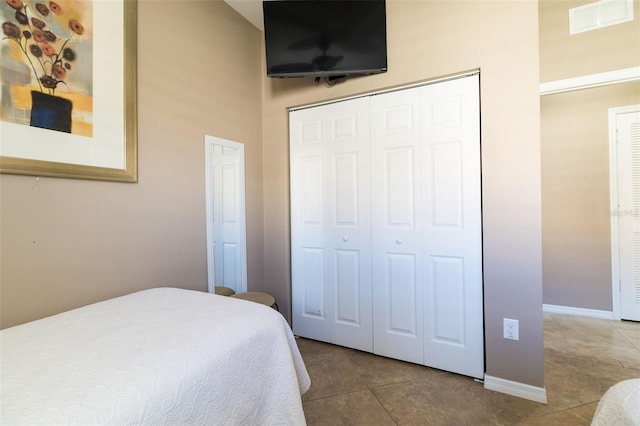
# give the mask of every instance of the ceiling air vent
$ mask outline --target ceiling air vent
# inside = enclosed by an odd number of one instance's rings
[[[631,21],[633,20],[633,0],[603,0],[574,8],[569,10],[569,27],[571,35]]]

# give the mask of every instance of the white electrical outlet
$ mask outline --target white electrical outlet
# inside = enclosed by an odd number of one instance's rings
[[[503,318],[503,337],[506,339],[519,340],[519,321],[514,319]]]

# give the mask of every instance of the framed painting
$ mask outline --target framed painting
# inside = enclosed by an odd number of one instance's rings
[[[129,182],[137,182],[137,98],[136,93],[137,5],[135,0],[0,0],[0,20],[3,34],[0,43],[0,173]]]

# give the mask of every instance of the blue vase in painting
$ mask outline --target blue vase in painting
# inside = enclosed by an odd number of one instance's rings
[[[71,122],[72,102],[67,99],[32,90],[32,103],[30,123],[31,127],[36,127],[69,133],[71,133]]]

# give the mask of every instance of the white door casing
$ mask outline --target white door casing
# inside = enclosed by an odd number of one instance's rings
[[[247,291],[246,254],[245,188],[244,181],[244,145],[239,143],[205,135],[206,205],[207,231],[208,291],[214,292],[214,286],[223,286],[231,288],[237,293]]]
[[[614,318],[640,321],[640,105],[609,109],[610,143],[611,221],[613,310]]]

